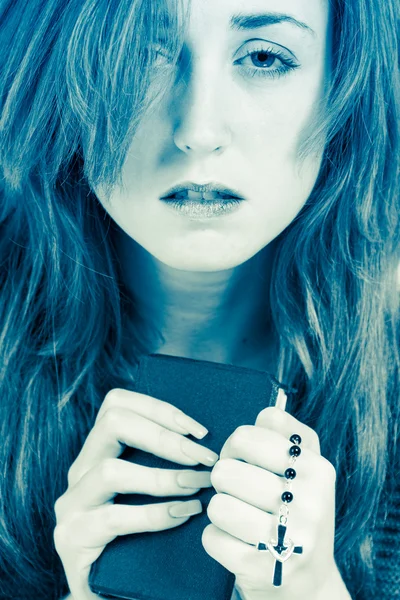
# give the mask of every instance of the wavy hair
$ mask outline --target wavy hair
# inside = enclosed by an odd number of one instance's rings
[[[121,183],[122,164],[141,118],[168,89],[171,78],[152,69],[152,50],[160,39],[177,62],[184,42],[186,14],[179,1],[163,0],[4,0],[0,1],[0,201],[0,574],[0,598],[26,600],[36,596],[57,600],[69,590],[53,540],[55,500],[67,489],[67,472],[89,432],[105,394],[112,388],[133,386],[135,361],[149,349],[153,333],[124,288],[112,234],[113,222],[94,195],[95,184],[111,187]],[[399,418],[399,317],[396,273],[399,257],[399,201],[400,109],[398,0],[332,0],[333,40],[332,80],[325,106],[301,150],[303,157],[324,140],[324,156],[317,182],[303,210],[279,237],[269,300],[281,347],[279,377],[300,390],[287,408],[319,433],[323,455],[333,463],[338,473],[335,557],[350,592],[360,598],[374,587],[374,539],[386,496],[381,492],[395,460]],[[129,309],[135,318],[124,321]]]

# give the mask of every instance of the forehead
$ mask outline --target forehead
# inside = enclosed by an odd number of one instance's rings
[[[191,19],[195,19],[197,22],[204,21],[202,22],[216,21],[221,25],[229,26],[232,16],[237,15],[246,15],[272,13],[279,14],[286,14],[301,21],[308,21],[315,22],[323,15],[327,15],[329,11],[329,4],[330,0],[184,0],[183,4]]]
[[[285,31],[297,36],[302,34],[316,38],[324,38],[328,27],[331,0],[167,0],[167,6],[174,6],[175,1],[182,7],[186,17],[186,33],[197,42],[204,43],[214,35],[219,35],[223,34],[232,35],[245,31],[256,31],[268,27],[273,27],[275,31]],[[204,32],[208,34],[204,38]]]

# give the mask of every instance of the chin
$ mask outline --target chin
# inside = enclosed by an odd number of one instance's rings
[[[194,261],[187,260],[173,263],[168,263],[168,267],[169,266],[178,270],[194,272],[217,272],[231,269],[237,266],[237,263],[225,263],[218,261]]]
[[[228,252],[224,253],[218,252],[208,248],[196,249],[192,247],[178,252],[153,252],[154,256],[159,260],[168,266],[175,269],[196,272],[214,272],[232,269],[243,263],[252,257],[257,251],[255,250],[249,253],[234,251],[230,248]]]

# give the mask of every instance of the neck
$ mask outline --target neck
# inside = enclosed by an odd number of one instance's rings
[[[268,246],[246,262],[232,269],[212,272],[184,271],[170,267],[157,259],[121,230],[117,230],[115,241],[126,287],[134,302],[135,309],[156,333],[150,352],[270,370],[275,368],[271,365],[272,356],[276,356],[276,343],[271,332],[269,302],[269,291],[273,246]]]

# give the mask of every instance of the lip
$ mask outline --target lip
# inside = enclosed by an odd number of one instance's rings
[[[218,219],[225,217],[226,219],[230,215],[237,212],[242,204],[242,200],[238,198],[224,199],[218,199],[201,201],[182,199],[177,199],[171,198],[164,201],[165,205],[171,210],[182,217],[186,217],[190,220],[195,221],[204,221]]]
[[[214,192],[237,199],[244,200],[244,196],[237,190],[226,186],[217,182],[210,182],[206,184],[198,184],[189,181],[185,181],[167,190],[160,198],[162,200],[172,200],[176,194],[191,191],[196,192],[202,196],[205,194]]]

